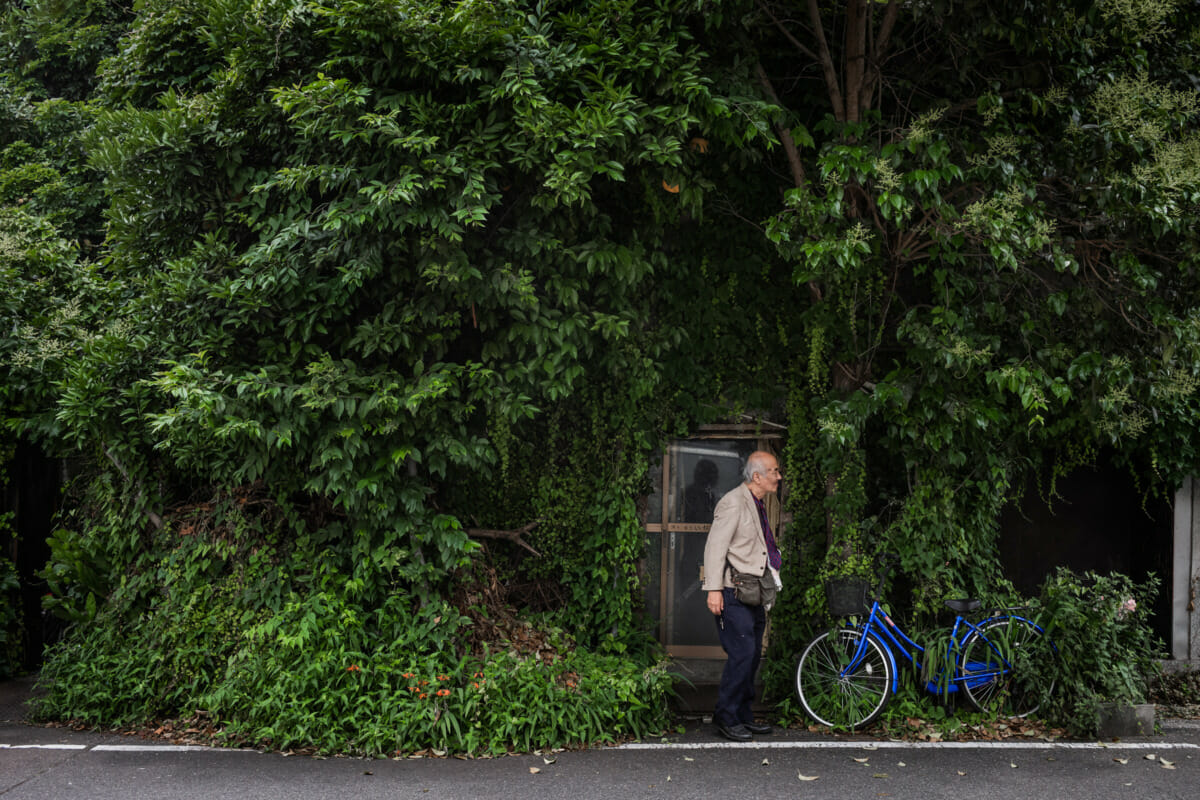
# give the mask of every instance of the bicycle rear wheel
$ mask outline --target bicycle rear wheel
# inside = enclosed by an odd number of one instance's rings
[[[1033,681],[1033,676],[1028,667],[1031,658],[1035,658],[1043,632],[1030,621],[1015,617],[1004,617],[981,624],[978,632],[972,631],[963,642],[959,667],[963,690],[970,703],[978,710],[997,715],[1023,717],[1035,712],[1038,707],[1040,690]]]
[[[865,634],[850,628],[824,632],[809,643],[800,656],[795,677],[796,692],[804,709],[814,720],[823,725],[853,729],[867,725],[880,714],[892,694],[893,666],[885,647],[873,636],[867,635],[860,659],[853,659]]]

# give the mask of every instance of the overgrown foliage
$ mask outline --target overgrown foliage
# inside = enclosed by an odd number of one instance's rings
[[[944,596],[1006,591],[995,553],[999,511],[1035,474],[1049,498],[1057,475],[1102,456],[1132,470],[1146,492],[1168,490],[1197,469],[1195,388],[1200,369],[1195,216],[1200,196],[1196,82],[1200,24],[1194,5],[1170,0],[1041,4],[971,0],[782,3],[775,0],[544,2],[152,0],[6,4],[0,23],[0,406],[8,430],[79,460],[81,475],[45,574],[56,586],[50,606],[77,624],[47,670],[59,679],[45,712],[103,722],[208,711],[248,738],[377,752],[435,738],[452,749],[495,749],[469,731],[498,707],[470,706],[474,662],[437,644],[472,616],[448,601],[476,566],[496,570],[500,608],[543,612],[577,644],[562,672],[527,664],[512,703],[555,702],[560,741],[654,728],[662,680],[636,609],[645,467],[666,438],[747,410],[785,422],[792,527],[772,646],[787,655],[821,615],[820,580],[864,569],[877,549],[899,552],[918,615],[933,615]],[[448,689],[403,739],[339,720],[355,691],[407,699],[407,674],[449,677]],[[613,653],[646,670],[647,712],[631,722],[608,714],[633,691],[602,683]],[[597,716],[575,718],[561,676],[574,669],[593,696]],[[310,699],[281,725],[266,723],[284,689]],[[791,658],[772,658],[768,684],[781,697]],[[279,657],[314,645],[309,664],[279,673]],[[339,691],[320,701],[317,678],[336,679]],[[117,647],[146,614],[136,647]]]
[[[811,39],[836,24],[834,16],[813,17],[795,48],[818,57],[797,101],[825,90],[827,117],[796,111],[788,122],[794,144],[793,185],[767,231],[810,294],[805,320],[810,345],[796,374],[808,408],[796,404],[791,424],[813,453],[802,457],[812,491],[795,499],[836,543],[866,516],[882,515],[882,538],[904,553],[907,573],[923,576],[919,605],[931,609],[946,590],[987,585],[998,512],[1029,465],[1060,473],[1110,447],[1120,460],[1172,486],[1191,467],[1191,449],[1171,447],[1168,420],[1191,411],[1196,348],[1194,310],[1196,239],[1189,220],[1197,199],[1197,167],[1189,124],[1197,108],[1189,71],[1194,59],[1195,20],[1181,14],[1173,43],[1155,35],[1131,49],[1130,17],[1099,4],[1011,15],[1009,7],[970,2],[936,3],[926,9],[852,2],[835,4],[845,15],[839,24],[873,34],[821,50]],[[778,7],[759,2],[763,36],[787,32]],[[865,46],[868,66],[863,75],[831,68],[856,58]],[[872,475],[860,477],[863,449]]]
[[[354,580],[322,535],[290,538],[288,514],[260,492],[242,493],[174,509],[162,531],[151,537],[136,536],[137,554],[80,552],[64,530],[55,540],[56,573],[48,575],[59,611],[83,623],[42,673],[47,693],[38,706],[39,715],[109,726],[180,717],[211,730],[216,741],[284,749],[301,748],[379,756],[427,749],[482,754],[612,741],[663,730],[670,681],[663,668],[581,650],[561,629],[544,632],[514,619],[500,632],[479,630],[504,621],[504,608],[475,576],[460,573],[459,606],[445,600],[423,604],[405,587],[394,582],[381,602],[368,599],[371,573],[388,569],[386,562],[366,565]],[[63,574],[68,565],[81,572],[112,559],[129,565],[121,583],[99,595],[77,589],[88,584],[86,576]],[[118,514],[91,525],[121,525]],[[324,509],[291,509],[312,518]]]
[[[1146,618],[1159,584],[1153,577],[1141,585],[1120,574],[1099,575],[1092,573],[1077,575],[1062,568],[1043,586],[1038,619],[1048,633],[1038,652],[1023,654],[1027,661],[1021,665],[1032,688],[1042,690],[1040,713],[1077,735],[1095,735],[1097,702],[1132,704],[1148,702],[1149,687],[1161,671],[1158,661],[1164,654],[1163,644],[1153,634]]]
[[[23,631],[19,591],[20,585],[15,567],[10,559],[0,556],[0,679],[6,679],[15,675],[23,659]],[[0,519],[0,527],[8,521]]]
[[[970,2],[809,4],[807,11],[763,0],[749,12],[762,39],[760,83],[778,101],[782,205],[766,229],[807,298],[801,309],[809,347],[796,353],[790,398],[790,471],[800,473],[791,501],[808,567],[798,582],[813,588],[803,602],[808,614],[820,613],[823,577],[863,572],[874,550],[900,552],[917,612],[931,616],[944,598],[1006,591],[996,553],[1000,513],[1033,475],[1051,500],[1057,476],[1102,457],[1127,467],[1145,492],[1172,491],[1194,468],[1193,431],[1197,366],[1195,210],[1200,196],[1194,135],[1197,20],[1188,4],[1129,3],[1122,14],[1102,2],[1050,7]]]
[[[722,320],[720,302],[760,296],[754,280],[769,263],[766,242],[704,230],[703,190],[735,179],[737,153],[704,178],[705,131],[726,132],[726,147],[762,132],[733,121],[733,102],[712,92],[682,4],[648,10],[620,2],[572,11],[524,4],[150,2],[141,5],[118,49],[99,66],[83,125],[67,139],[106,180],[103,259],[40,217],[59,285],[41,279],[26,244],[9,266],[30,292],[48,292],[67,310],[48,320],[30,314],[53,305],[14,296],[6,315],[23,322],[5,350],[8,363],[26,370],[41,393],[14,390],[13,423],[51,446],[85,453],[87,464],[45,574],[55,591],[47,606],[77,626],[50,660],[43,713],[108,724],[202,710],[256,741],[319,741],[321,747],[407,748],[430,737],[455,750],[575,742],[646,732],[661,723],[667,682],[634,612],[641,538],[636,501],[647,459],[679,412],[663,410],[676,391],[695,387],[690,415],[710,415],[714,399],[755,397],[732,371],[716,383],[691,368],[736,358],[762,369],[744,332],[757,322],[774,339],[775,316]],[[336,723],[352,690],[317,696],[317,678],[350,658],[386,702],[409,694],[402,674],[446,674],[465,692],[468,676],[514,664],[510,656],[444,658],[435,641],[462,634],[445,605],[480,549],[469,529],[517,526],[540,519],[529,540],[543,556],[521,563],[496,543],[486,555],[504,567],[506,586],[536,581],[564,588],[549,625],[565,624],[583,646],[629,658],[564,652],[575,686],[566,689],[547,666],[513,668],[516,691],[439,716],[440,729],[413,720],[411,736],[387,738],[409,704],[379,715],[372,732],[350,735],[362,716]],[[681,348],[697,328],[670,290],[690,284],[694,254],[722,237],[712,251],[747,261],[731,273],[714,267],[712,285],[697,291],[722,345],[697,358]],[[271,508],[270,540],[223,517],[232,496]],[[295,699],[298,682],[313,688],[313,704],[281,717],[263,698]],[[37,40],[42,10],[30,6],[7,19]],[[279,674],[284,653],[305,653],[317,671]],[[352,641],[345,640],[347,619],[371,620]],[[529,597],[511,590],[489,612]],[[194,538],[201,531],[222,531],[213,544]],[[103,692],[89,684],[117,670]],[[524,724],[513,708],[539,708]]]

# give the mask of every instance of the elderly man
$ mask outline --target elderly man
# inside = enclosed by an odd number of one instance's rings
[[[763,605],[749,606],[739,601],[733,587],[732,570],[758,576],[769,576],[777,587],[781,558],[771,531],[763,499],[777,489],[782,476],[776,458],[768,452],[756,451],[748,457],[743,473],[745,482],[723,496],[714,509],[714,519],[705,544],[703,590],[707,591],[707,607],[717,620],[719,637],[727,659],[721,679],[713,720],[720,735],[735,741],[749,741],[753,734],[771,734],[771,725],[755,722],[752,712],[755,676],[760,661],[767,609]]]

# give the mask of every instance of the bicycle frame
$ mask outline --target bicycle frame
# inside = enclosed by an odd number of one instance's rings
[[[940,681],[928,680],[925,689],[932,694],[949,694],[959,691],[960,685],[970,682],[972,688],[986,683],[1000,676],[1011,666],[983,631],[993,620],[1009,619],[1027,622],[1040,632],[1042,628],[1031,621],[1015,615],[991,616],[975,624],[958,613],[953,624],[945,655],[945,669],[952,669],[951,679],[943,685]],[[891,663],[893,693],[899,689],[899,673],[896,656],[897,652],[918,669],[923,667],[919,659],[927,650],[912,640],[881,607],[876,598],[865,621],[849,627],[861,633],[854,655],[841,671],[843,675],[852,673],[859,665],[867,649],[867,636],[873,636],[883,646]],[[975,672],[968,676],[960,674],[957,655],[972,632],[978,634],[1003,662],[1003,667],[992,671]]]

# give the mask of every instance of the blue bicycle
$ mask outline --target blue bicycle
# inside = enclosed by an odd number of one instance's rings
[[[835,615],[858,616],[861,620],[819,634],[802,650],[795,676],[795,688],[803,708],[816,722],[832,727],[855,729],[875,721],[899,686],[898,655],[921,670],[926,650],[907,636],[881,607],[877,593],[867,611],[865,586],[855,609],[831,609]],[[946,600],[946,606],[956,613],[941,667],[933,669],[925,688],[933,694],[962,694],[978,710],[998,715],[1023,717],[1036,711],[1038,691],[1033,691],[1027,679],[1019,679],[1024,654],[1031,654],[1045,631],[1031,620],[1005,611],[989,612],[985,619],[975,623],[964,616],[982,608],[979,600]]]

